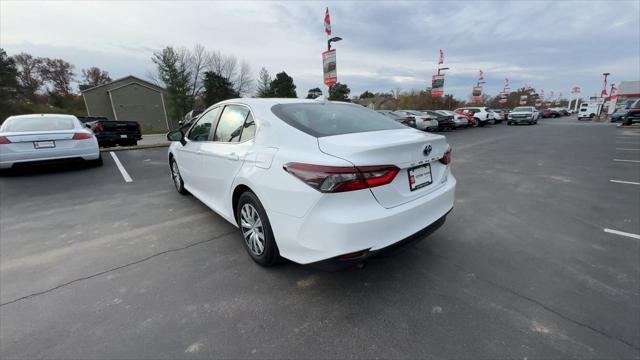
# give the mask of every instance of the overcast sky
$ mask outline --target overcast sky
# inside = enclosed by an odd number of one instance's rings
[[[192,47],[197,42],[208,48],[244,58],[251,66],[255,76],[263,65],[272,75],[283,70],[293,77],[300,97],[304,97],[310,87],[323,88],[321,53],[327,47],[323,24],[325,6],[330,8],[333,35],[345,38],[337,44],[338,80],[349,85],[354,96],[366,90],[377,91],[423,89],[429,85],[437,64],[439,48],[444,50],[446,66],[450,67],[445,80],[445,92],[466,99],[475,83],[479,68],[485,72],[485,92],[494,94],[501,90],[505,77],[510,79],[512,88],[528,84],[539,90],[568,93],[573,85],[581,85],[584,95],[590,96],[602,89],[602,72],[611,72],[611,81],[640,80],[640,1],[545,2],[541,1],[487,2],[325,2],[119,1],[90,2],[38,1],[2,1],[0,5],[0,45],[11,55],[24,51],[39,56],[62,58],[76,65],[76,73],[90,65],[104,68],[115,78],[131,74],[145,78],[156,69],[150,59],[153,52],[167,45]]]

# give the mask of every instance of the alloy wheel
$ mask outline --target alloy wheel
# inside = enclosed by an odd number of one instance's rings
[[[181,179],[179,171],[177,164],[176,160],[172,161],[171,166],[172,177],[175,185],[177,189],[180,189],[181,187]]]
[[[251,253],[257,256],[262,255],[265,249],[265,231],[259,214],[255,207],[251,204],[247,203],[242,206],[240,217],[240,224],[244,239],[247,246]]]

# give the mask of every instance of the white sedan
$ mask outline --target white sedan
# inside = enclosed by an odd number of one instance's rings
[[[83,160],[95,165],[101,165],[102,163],[97,140],[92,131],[84,127],[76,117],[71,115],[44,114],[9,116],[0,127],[0,169],[8,169],[18,165],[26,165],[51,162],[75,160]]]
[[[273,265],[280,256],[301,264],[354,262],[362,260],[423,230],[432,231],[442,225],[453,206],[456,181],[450,171],[451,151],[444,137],[413,129],[359,105],[319,100],[281,99],[236,99],[222,102],[209,107],[185,133],[179,130],[168,133],[167,138],[171,141],[168,156],[173,182],[180,193],[190,193],[231,223],[239,228],[247,251],[254,261],[262,265]]]

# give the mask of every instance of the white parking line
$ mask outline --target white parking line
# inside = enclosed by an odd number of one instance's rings
[[[624,232],[606,228],[605,227],[604,232],[629,237],[636,239],[640,239],[640,235],[635,234],[631,233]]]
[[[625,184],[640,185],[640,183],[638,182],[623,181],[617,180],[610,180],[610,182]]]
[[[618,162],[627,162],[636,163],[640,163],[640,160],[636,160],[620,159],[613,159],[613,161]]]
[[[126,183],[134,181],[132,179],[118,158],[114,152],[110,152],[111,155],[118,168],[124,179]]]
[[[623,148],[616,148],[616,150],[629,151],[640,151],[640,149]]]

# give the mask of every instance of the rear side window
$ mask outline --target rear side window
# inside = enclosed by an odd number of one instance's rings
[[[2,131],[7,132],[20,132],[43,131],[56,131],[73,130],[75,127],[75,123],[73,118],[61,117],[42,116],[40,117],[18,118],[7,119],[2,127]]]
[[[255,122],[251,113],[249,113],[246,120],[244,124],[244,128],[241,135],[240,142],[243,142],[252,139],[255,135],[256,127]]]
[[[397,129],[406,129],[406,126],[376,112],[365,108],[361,106],[345,104],[331,103],[299,103],[295,104],[279,104],[272,107],[272,112],[279,118],[288,124],[299,130],[316,137],[321,137],[353,133]]]
[[[239,142],[243,131],[246,119],[249,114],[249,110],[247,107],[236,105],[227,105],[224,110],[219,121],[214,137],[213,141],[226,142]]]

